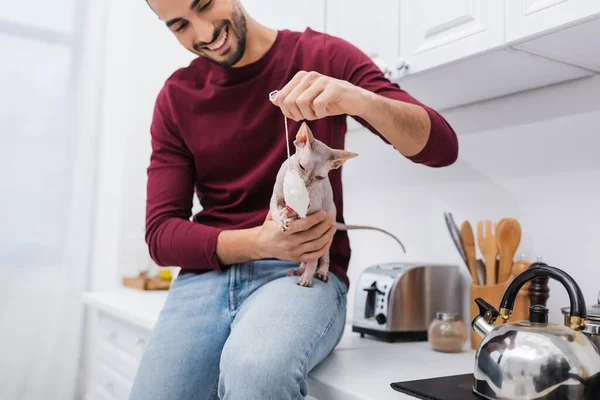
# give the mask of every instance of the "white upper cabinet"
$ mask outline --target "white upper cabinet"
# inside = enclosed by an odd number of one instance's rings
[[[600,52],[592,50],[596,40],[600,37],[600,0],[520,0],[507,4],[507,34],[511,47],[533,54],[590,70],[600,72]]]
[[[314,30],[320,31],[324,31],[325,27],[325,18],[326,0],[320,0],[243,0],[242,5],[252,17],[260,23],[274,29],[288,29],[294,31],[303,31],[308,27]]]
[[[600,71],[600,52],[590,51],[592,38],[600,37],[600,0],[377,0],[377,8],[367,7],[363,0],[326,0],[326,32],[344,38],[371,56],[388,77],[422,101],[441,110],[452,108],[588,76]]]
[[[520,40],[532,35],[557,28],[563,25],[572,23],[595,15],[600,13],[600,0],[510,0],[506,2],[506,17],[507,21],[506,30],[507,43]]]
[[[400,21],[401,55],[407,60],[409,73],[415,73],[495,48],[504,45],[505,40],[505,19],[504,0],[401,0]]]
[[[354,45],[373,58],[376,64],[391,78],[396,74],[395,63],[400,52],[399,13],[399,0],[377,0],[377,7],[367,6],[364,0],[327,0],[327,11],[326,32],[346,40]]]

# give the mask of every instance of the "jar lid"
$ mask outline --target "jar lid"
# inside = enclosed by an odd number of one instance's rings
[[[587,320],[592,321],[596,323],[600,323],[600,292],[598,295],[598,303],[591,306],[588,306],[586,311],[587,315]],[[565,307],[561,309],[564,315],[569,315],[570,313],[570,307]]]
[[[455,321],[459,319],[459,315],[458,313],[448,312],[437,312],[436,314],[436,318],[437,320],[446,321]]]

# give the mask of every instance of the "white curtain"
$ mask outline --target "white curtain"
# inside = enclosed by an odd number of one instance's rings
[[[102,33],[102,6],[86,0],[44,0],[24,1],[0,0],[0,225],[0,400],[69,400],[77,397],[80,362],[83,307],[80,296],[86,285],[93,217],[96,124],[99,88],[101,81]]]

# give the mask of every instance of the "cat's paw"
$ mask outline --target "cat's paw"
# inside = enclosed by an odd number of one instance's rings
[[[327,272],[316,271],[314,275],[315,277],[316,278],[326,283],[329,281],[329,277]]]
[[[289,225],[291,221],[291,219],[288,215],[288,211],[285,207],[280,210],[279,221],[279,226],[282,232],[287,232],[289,229]]]
[[[297,276],[302,275],[297,270],[293,269],[292,269],[288,272],[287,276]]]
[[[297,285],[305,287],[311,287],[312,285],[312,276],[311,276],[307,274],[302,274],[298,280],[297,283]]]

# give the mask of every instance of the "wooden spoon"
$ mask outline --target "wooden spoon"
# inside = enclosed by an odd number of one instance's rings
[[[498,282],[504,282],[510,277],[515,255],[520,243],[522,234],[519,222],[513,218],[505,218],[500,223],[496,232],[496,242],[500,258],[498,274]]]
[[[495,237],[492,231],[492,223],[489,219],[484,221],[479,221],[477,225],[477,238],[480,250],[484,258],[486,269],[486,285],[493,285],[497,284],[496,273],[497,246]],[[485,230],[484,232],[483,225],[485,221]]]
[[[479,278],[477,271],[476,251],[474,234],[473,233],[472,227],[469,221],[464,221],[461,226],[461,234],[468,265],[471,275],[474,284],[478,285],[481,284]]]

